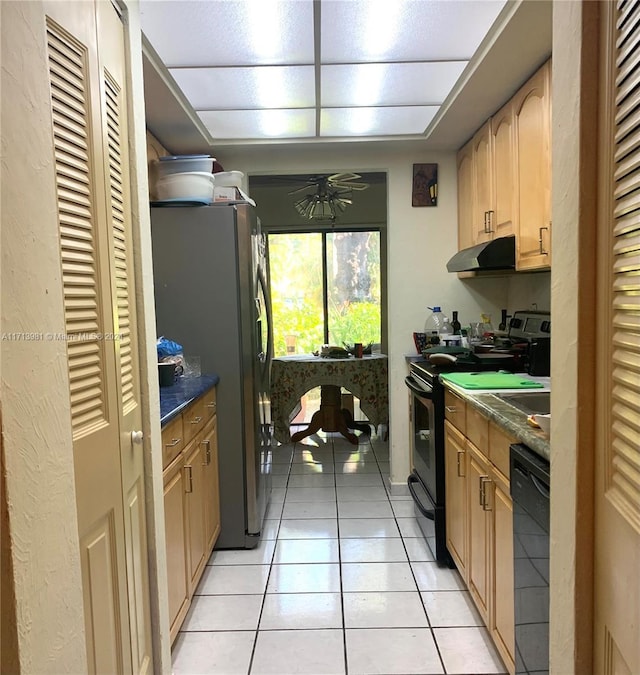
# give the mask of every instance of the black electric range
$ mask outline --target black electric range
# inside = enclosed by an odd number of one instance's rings
[[[413,469],[407,480],[409,489],[414,500],[416,517],[436,560],[443,564],[454,566],[446,546],[444,428],[445,413],[444,386],[438,376],[443,373],[457,372],[473,372],[507,370],[511,372],[527,372],[531,365],[532,347],[540,340],[550,339],[550,318],[548,313],[538,312],[516,312],[510,324],[509,339],[520,345],[513,353],[499,352],[488,354],[475,354],[468,351],[459,354],[455,363],[436,365],[425,359],[414,360],[409,365],[410,373],[404,380],[411,393],[410,432]],[[536,367],[540,367],[539,359]]]

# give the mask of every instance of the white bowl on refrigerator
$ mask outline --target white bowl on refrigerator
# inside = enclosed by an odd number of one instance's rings
[[[225,171],[221,172],[215,173],[215,183],[217,187],[231,187],[242,188],[242,181],[244,177],[244,173],[239,171]]]
[[[192,199],[213,201],[214,175],[207,172],[182,172],[168,175],[158,179],[156,183],[156,192],[158,200],[182,199],[187,200]]]

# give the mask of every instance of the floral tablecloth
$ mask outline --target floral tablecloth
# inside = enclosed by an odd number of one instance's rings
[[[321,357],[296,355],[277,358],[271,362],[271,409],[275,438],[282,443],[290,442],[289,425],[298,409],[301,397],[309,390],[322,385],[331,385],[344,387],[360,400],[360,408],[374,426],[388,423],[388,364],[387,355],[375,354],[360,358],[334,359]]]

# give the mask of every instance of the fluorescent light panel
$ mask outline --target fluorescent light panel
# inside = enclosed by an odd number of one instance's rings
[[[211,134],[216,139],[249,139],[310,137],[315,135],[315,109],[304,109],[300,110],[245,110],[203,111],[198,113]]]
[[[396,0],[382,3],[377,0],[333,0],[322,3],[321,34],[322,64],[335,63],[390,61],[469,60],[504,6],[506,0]]]
[[[428,63],[334,65],[323,66],[321,70],[322,106],[345,106],[408,105],[433,105],[442,103],[466,66],[466,62],[438,62]]]
[[[339,108],[325,109],[321,111],[320,133],[321,137],[408,135],[422,134],[438,110],[438,106],[414,106],[412,107],[358,108]]]
[[[183,92],[196,110],[217,109],[282,108],[296,108],[311,107],[315,106],[315,72],[313,66],[266,66],[262,67],[174,69],[170,71]]]
[[[140,0],[141,19],[143,31],[167,68],[219,65],[265,65],[314,64],[313,0],[208,0]]]

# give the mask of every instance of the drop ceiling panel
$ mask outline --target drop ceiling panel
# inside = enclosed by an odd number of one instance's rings
[[[167,67],[211,65],[296,64],[313,64],[314,56],[313,7],[312,0],[261,0],[250,2],[240,2],[233,0],[200,1],[196,0],[140,0],[142,30]]]
[[[340,140],[354,136],[399,143],[399,135],[429,141],[431,146],[456,147],[514,91],[551,50],[549,0],[327,0],[140,0],[142,27],[157,77],[145,85],[150,128],[170,130],[171,148],[181,147],[174,137],[183,120],[194,124],[202,138],[212,133],[208,143],[250,144],[263,140],[298,139],[302,142]],[[154,93],[157,84],[171,91],[176,105],[166,106]],[[510,26],[521,14],[523,18],[510,40]],[[159,110],[164,110],[171,119],[164,122]],[[523,53],[529,54],[526,66],[521,65]],[[507,51],[493,47],[509,42]],[[483,82],[474,73],[483,73]]]
[[[438,110],[438,106],[412,106],[408,107],[333,108],[321,110],[320,133],[321,137],[368,136],[384,136],[422,134],[429,123]]]
[[[218,111],[205,111],[197,113],[215,140],[216,139],[308,138],[315,135],[315,118],[316,114],[314,109],[304,109],[300,110],[240,110]]]
[[[441,104],[466,66],[466,60],[456,62],[335,65],[321,66],[321,106],[367,106],[390,105],[434,105]]]
[[[315,72],[313,66],[264,66],[251,68],[206,68],[170,69],[171,73],[183,92],[197,111],[206,110],[273,108],[294,108],[313,107],[315,103]]]
[[[393,4],[387,0],[334,0],[322,3],[321,33],[322,63],[427,60],[441,60],[470,59],[505,4],[505,0],[394,0]]]

